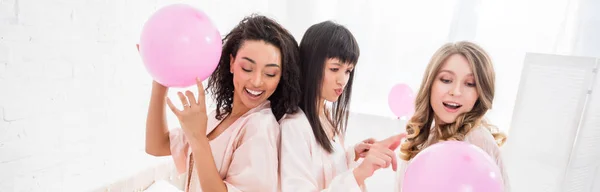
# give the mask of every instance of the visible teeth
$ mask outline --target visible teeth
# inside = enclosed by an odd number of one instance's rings
[[[460,104],[454,103],[447,103],[445,104],[451,106],[456,107],[460,106]]]
[[[257,96],[263,93],[263,91],[257,91],[246,89],[245,89],[247,92],[253,95]]]

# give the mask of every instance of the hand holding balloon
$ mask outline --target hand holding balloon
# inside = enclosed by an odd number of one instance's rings
[[[196,84],[196,78],[198,77],[202,80],[206,79],[215,70],[221,55],[221,48],[222,44],[220,34],[212,22],[206,14],[199,10],[187,5],[180,4],[176,4],[161,8],[153,14],[145,24],[143,28],[140,40],[139,49],[143,62],[147,70],[154,80],[167,87],[186,87]]]

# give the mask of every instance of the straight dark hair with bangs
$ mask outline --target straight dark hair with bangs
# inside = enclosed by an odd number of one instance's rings
[[[325,21],[311,26],[305,33],[300,43],[301,75],[300,85],[302,94],[302,98],[300,103],[300,107],[304,112],[312,128],[315,137],[318,143],[329,153],[333,152],[333,147],[331,142],[328,138],[319,119],[318,109],[321,98],[321,91],[326,59],[337,59],[341,62],[355,65],[357,63],[360,53],[357,41],[349,30],[345,27],[331,21]],[[350,76],[343,93],[336,102],[334,102],[330,113],[332,124],[334,127],[334,134],[345,134],[349,112],[349,106],[354,74],[354,69],[350,74]]]

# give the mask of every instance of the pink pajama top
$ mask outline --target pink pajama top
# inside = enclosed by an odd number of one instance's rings
[[[362,191],[353,174],[353,170],[358,163],[354,161],[355,155],[353,146],[346,149],[343,145],[343,138],[337,138],[332,141],[334,148],[334,153],[329,153],[320,146],[315,138],[311,127],[307,118],[303,112],[300,111],[294,114],[285,116],[280,122],[281,128],[280,174],[281,188],[282,192],[331,192],[336,191],[345,192]]]
[[[220,135],[210,141],[210,144],[216,167],[229,192],[274,192],[278,190],[278,148],[280,129],[277,121],[272,113],[269,100],[250,110],[238,119]],[[182,129],[178,128],[170,130],[170,150],[176,166],[179,173],[187,173],[191,176],[186,183],[186,191],[201,191],[200,183],[197,176],[197,170],[193,168],[193,164],[191,160],[191,149]],[[207,131],[207,135],[218,126],[220,121],[215,118],[215,110],[208,116]],[[204,154],[194,154],[195,157]]]

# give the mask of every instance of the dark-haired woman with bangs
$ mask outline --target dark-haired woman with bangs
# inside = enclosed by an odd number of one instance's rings
[[[393,150],[399,145],[401,136],[394,136],[380,142],[376,142],[372,139],[368,139],[347,150],[344,146],[344,137],[346,129],[353,80],[355,69],[360,53],[357,41],[349,30],[345,27],[330,21],[326,21],[311,26],[305,33],[300,44],[301,71],[300,86],[302,93],[299,112],[287,115],[280,121],[281,129],[280,171],[281,191],[286,192],[296,191],[300,192],[329,191],[364,191],[364,180],[372,175],[375,170],[390,166],[395,167],[395,157]],[[331,108],[327,106],[326,102],[332,102]],[[364,157],[360,163],[358,161],[360,157]]]

